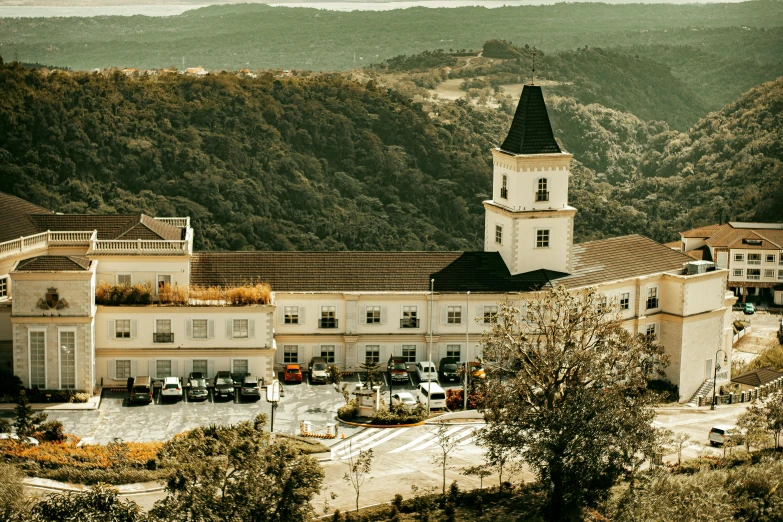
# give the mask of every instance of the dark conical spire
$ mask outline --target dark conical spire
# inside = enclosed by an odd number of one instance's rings
[[[542,154],[558,153],[562,152],[554,137],[542,92],[541,87],[532,85],[524,85],[518,105],[508,134],[500,149],[504,152],[512,154]]]

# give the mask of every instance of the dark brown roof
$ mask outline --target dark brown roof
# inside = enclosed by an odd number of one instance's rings
[[[777,372],[766,368],[762,368],[747,372],[732,379],[731,382],[744,385],[756,387],[769,383],[780,377],[783,377],[783,373]]]
[[[76,256],[38,256],[20,261],[17,265],[15,271],[41,272],[60,271],[85,271],[89,269],[90,265],[90,261],[86,257]]]
[[[758,249],[775,250],[783,248],[783,230],[777,229],[753,228],[743,228],[737,227],[727,224],[719,227],[706,241],[707,245],[714,247],[749,249]],[[753,243],[747,243],[748,240]]]
[[[184,232],[178,228],[150,217],[143,214],[129,215],[90,215],[39,214],[29,216],[40,231],[86,231],[97,230],[99,239],[126,239],[133,240],[137,239],[154,240],[181,240]]]
[[[707,226],[695,228],[681,233],[679,234],[684,238],[706,238],[710,237],[716,233],[720,229],[726,225],[713,224]]]
[[[589,286],[602,283],[665,272],[677,271],[683,269],[683,264],[694,259],[641,235],[630,235],[577,244],[573,246],[574,273],[559,280],[557,282],[571,288]]]
[[[38,214],[48,212],[48,210],[11,195],[0,192],[0,229],[0,242],[5,242],[22,237],[37,234],[40,230],[35,225],[27,216],[34,213]]]
[[[626,236],[574,246],[576,269],[572,275],[542,270],[512,276],[498,252],[196,252],[191,261],[191,284],[205,286],[226,286],[260,282],[269,283],[274,291],[305,291],[425,292],[430,289],[430,280],[435,279],[434,290],[441,293],[465,292],[486,293],[525,292],[556,284],[577,287],[656,273],[681,270],[684,263],[693,259],[641,236]]]
[[[546,154],[558,153],[562,152],[554,137],[542,91],[540,86],[524,85],[514,117],[506,138],[499,150],[512,154]]]

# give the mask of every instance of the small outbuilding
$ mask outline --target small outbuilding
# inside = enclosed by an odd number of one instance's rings
[[[750,371],[733,378],[730,382],[741,385],[741,391],[750,391],[757,387],[765,385],[783,377],[783,373],[764,368],[754,370]]]

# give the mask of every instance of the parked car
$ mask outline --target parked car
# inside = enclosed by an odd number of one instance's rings
[[[308,366],[309,377],[311,382],[321,382],[326,383],[328,378],[327,371],[327,359],[324,357],[312,357]]]
[[[744,314],[749,315],[755,314],[755,307],[753,303],[746,303],[744,307]]]
[[[151,378],[148,376],[137,376],[128,380],[129,403],[143,403],[148,404],[152,402],[153,398],[153,390]]]
[[[215,398],[221,397],[234,398],[235,394],[234,382],[230,372],[228,371],[218,371],[214,379],[214,394]]]
[[[434,363],[426,361],[421,361],[416,364],[416,368],[417,372],[419,378],[421,382],[437,381],[437,372]]]
[[[161,399],[167,399],[182,400],[182,383],[180,377],[166,377],[163,382],[161,390]]]
[[[445,390],[436,383],[434,382],[421,382],[417,389],[417,400],[426,407],[429,401],[429,409],[446,409],[446,397]]]
[[[458,371],[459,367],[458,361],[452,357],[445,357],[440,360],[438,371],[439,382],[459,382],[460,376]]]
[[[294,382],[301,383],[302,381],[302,374],[301,370],[300,365],[296,364],[289,364],[285,366],[284,373],[284,383]]]
[[[717,425],[712,427],[709,433],[708,438],[710,445],[715,446],[724,444],[730,442],[735,445],[742,444],[743,440],[743,434],[737,427],[729,425]]]
[[[195,379],[197,380],[200,379],[206,379],[206,375],[202,372],[190,372],[188,376],[187,381],[190,382]]]
[[[208,390],[206,383],[206,379],[202,378],[195,378],[190,380],[188,389],[187,393],[188,399],[193,400],[207,400],[209,395]]]
[[[389,370],[391,374],[391,380],[394,382],[403,382],[407,383],[409,378],[408,374],[408,370],[406,361],[401,357],[392,357],[390,361],[390,366]]]
[[[243,381],[240,391],[240,396],[244,398],[251,398],[256,400],[260,399],[261,395],[259,384],[259,378],[251,376],[246,376]]]
[[[412,407],[416,405],[417,401],[411,393],[407,392],[400,392],[392,395],[392,403],[395,405],[403,405]]]

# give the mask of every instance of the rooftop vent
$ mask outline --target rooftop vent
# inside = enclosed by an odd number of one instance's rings
[[[701,260],[697,260],[685,263],[684,270],[685,274],[689,275],[702,274],[714,270],[715,265],[713,262]]]

